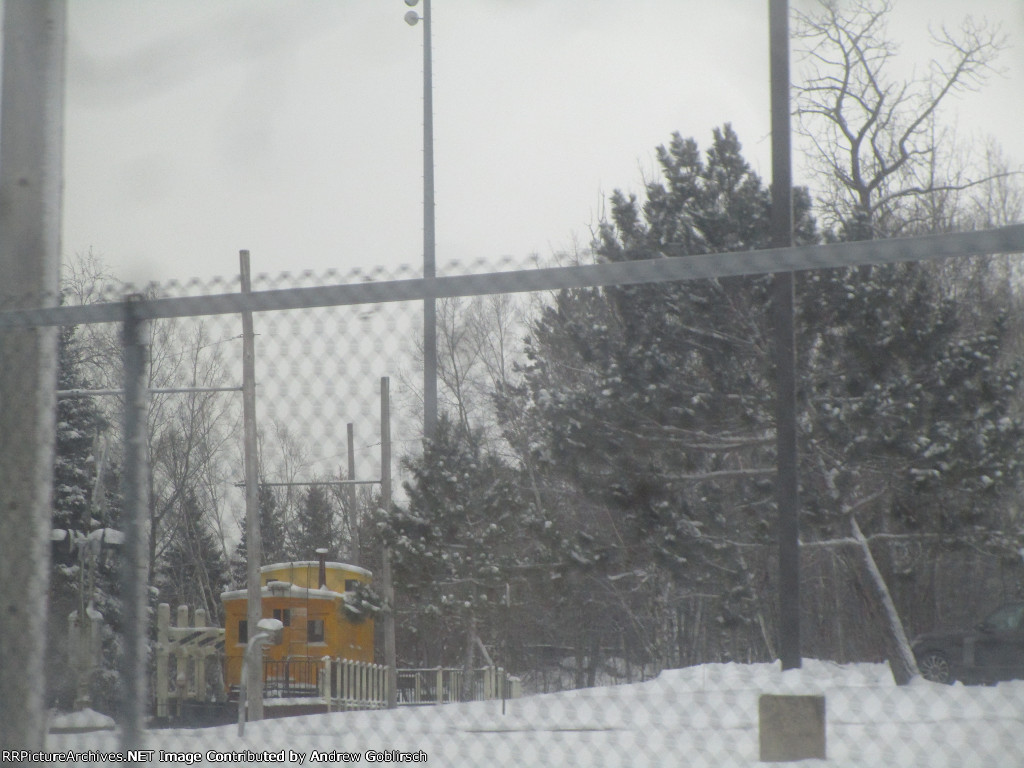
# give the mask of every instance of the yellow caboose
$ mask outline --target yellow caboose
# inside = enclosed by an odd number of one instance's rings
[[[268,695],[294,696],[315,693],[319,666],[324,656],[368,662],[374,662],[374,623],[372,617],[356,613],[355,591],[359,584],[370,585],[372,573],[357,566],[320,560],[279,563],[260,568],[262,617],[279,619],[284,626],[282,641],[276,645],[267,645],[264,657],[265,689]],[[236,590],[221,594],[225,618],[225,682],[229,690],[238,689],[243,658],[248,640],[247,609],[248,590]]]

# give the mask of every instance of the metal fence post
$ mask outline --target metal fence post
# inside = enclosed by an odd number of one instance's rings
[[[260,580],[260,570],[262,563],[262,544],[258,500],[258,450],[256,425],[255,372],[255,339],[252,312],[247,309],[242,311],[243,345],[243,418],[247,567],[247,589],[248,593],[247,624],[250,637],[254,636],[255,628],[262,617],[262,596]],[[244,666],[242,672],[248,676],[247,683],[249,698],[248,717],[251,722],[263,719],[263,664]],[[242,295],[251,295],[251,281],[249,252],[243,249],[240,253],[240,278]]]
[[[777,272],[773,279],[774,350],[776,369],[777,501],[779,556],[779,625],[780,655],[783,669],[800,668],[802,655],[800,623],[798,462],[797,455],[794,307],[794,280],[792,272]],[[789,92],[790,84],[789,63],[788,2],[784,0],[772,0],[769,4],[772,149],[772,183],[771,244],[773,248],[792,247],[793,218]]]
[[[0,524],[0,583],[5,584],[0,599],[0,707],[0,743],[5,748],[42,749],[45,739],[44,671],[50,555],[51,492],[53,472],[57,338],[56,328],[32,327],[6,331],[0,335]],[[0,285],[8,299],[29,300],[31,308],[55,305],[59,286],[66,4],[61,0],[8,0],[4,3],[0,167]]]
[[[123,335],[125,375],[124,429],[125,451],[123,474],[124,515],[122,522],[126,536],[125,557],[122,568],[123,624],[125,633],[121,672],[124,694],[120,714],[121,736],[124,749],[140,748],[147,704],[147,666],[146,661],[150,521],[148,486],[147,426],[148,400],[149,324],[139,313],[141,297],[133,296],[125,304]]]

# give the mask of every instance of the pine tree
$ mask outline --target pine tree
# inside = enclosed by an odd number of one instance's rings
[[[773,382],[766,279],[744,278],[562,292],[532,322],[522,387],[505,392],[505,412],[527,422],[528,441],[508,439],[538,468],[549,514],[579,607],[600,593],[633,611],[633,624],[647,626],[649,652],[664,658],[680,626],[707,612],[672,615],[685,600],[671,595],[679,586],[718,594],[714,609],[721,637],[692,662],[749,653],[772,655],[771,611],[763,612],[770,567],[751,545],[769,545],[774,515]],[[1019,548],[1016,528],[1006,529],[1006,510],[1021,480],[1020,364],[1006,352],[1012,348],[1011,297],[984,271],[968,285],[947,281],[942,270],[918,264],[807,273],[799,277],[798,306],[802,503],[806,538],[852,541],[850,509],[867,534],[970,537],[996,554],[1007,555]],[[620,261],[767,246],[767,192],[743,161],[729,127],[715,133],[712,149],[702,159],[694,142],[677,137],[658,153],[663,179],[647,185],[645,201],[616,193],[596,246],[599,258]],[[807,195],[797,190],[797,242],[815,239]]]
[[[337,557],[339,541],[337,520],[334,505],[325,487],[320,485],[311,485],[304,494],[301,507],[292,523],[291,540],[291,553],[294,558],[302,560],[314,560],[316,549],[323,548],[329,550],[331,557]]]
[[[668,626],[674,619],[664,596],[680,583],[721,594],[716,610],[723,632],[721,658],[752,651],[741,625],[752,623],[763,655],[771,648],[757,624],[758,611],[749,568],[737,568],[733,542],[765,540],[772,497],[774,412],[768,314],[770,280],[763,278],[725,279],[562,292],[535,320],[528,343],[524,385],[509,407],[528,414],[545,476],[572,488],[575,497],[559,516],[565,529],[567,568],[605,576],[604,585],[635,619],[650,626],[649,651],[667,663],[671,645]],[[657,152],[663,178],[647,185],[644,203],[616,191],[611,200],[611,220],[601,226],[595,250],[602,260],[625,261],[767,247],[770,195],[744,159],[736,135],[729,125],[714,132],[711,148],[702,156],[695,141],[677,135]],[[798,241],[813,241],[815,233],[806,190],[795,190]],[[614,589],[606,579],[624,574],[646,574],[616,581]]]
[[[258,506],[260,521],[260,534],[262,549],[261,566],[289,560],[290,554],[286,537],[286,529],[274,489],[261,484],[258,491]],[[247,560],[248,554],[247,527],[243,519],[241,526],[242,532],[240,540],[231,561],[232,584],[237,588],[247,588]]]
[[[52,706],[64,708],[88,705],[109,711],[114,704],[117,674],[120,616],[118,561],[116,551],[119,505],[117,472],[102,446],[107,424],[94,400],[87,397],[58,398],[52,526],[55,532],[51,572],[47,658],[47,697]],[[72,661],[72,645],[78,641],[69,636],[69,617],[74,613],[80,625],[98,613],[103,617],[99,665],[88,680],[79,681],[80,664]],[[89,383],[82,374],[81,349],[73,326],[61,329],[58,354],[58,390],[89,389]]]
[[[380,530],[392,548],[395,590],[402,596],[403,631],[420,637],[420,642],[410,641],[406,647],[418,645],[423,656],[416,663],[451,664],[460,659],[469,665],[466,655],[478,639],[494,642],[498,636],[502,602],[508,581],[519,579],[537,559],[539,520],[520,495],[518,474],[496,455],[481,448],[482,440],[473,439],[442,413],[435,437],[420,456],[405,461],[412,480],[404,484],[408,504],[393,508],[379,520]]]
[[[838,271],[808,278],[807,289],[815,291],[816,303],[805,303],[802,321],[807,333],[810,445],[828,449],[811,454],[829,479],[828,492],[833,498],[855,491],[863,496],[883,486],[892,489],[888,502],[869,510],[881,528],[954,532],[995,521],[993,500],[1015,490],[1023,477],[1019,449],[1024,433],[1016,404],[1022,375],[1020,362],[1006,354],[1013,337],[1006,310],[984,317],[947,294],[934,270],[915,265],[876,268],[869,274]]]
[[[1021,371],[1007,320],[1016,313],[1006,291],[994,290],[991,266],[958,262],[953,268],[933,263],[875,266],[808,274],[802,279],[801,353],[806,389],[803,503],[819,536],[848,535],[860,540],[859,551],[883,604],[890,589],[878,575],[888,560],[912,596],[899,607],[905,626],[929,629],[928,606],[964,604],[966,583],[953,595],[933,594],[935,580],[908,562],[930,559],[970,542],[975,551],[1005,556],[1018,548],[1012,509],[1021,478],[1018,456],[1022,432],[1016,406]],[[855,240],[944,232],[971,226],[977,215],[970,200],[972,190],[989,188],[1006,169],[973,166],[941,118],[943,105],[959,92],[983,84],[1005,43],[996,28],[966,19],[957,31],[944,31],[933,40],[944,53],[916,76],[898,78],[890,65],[896,48],[885,32],[892,2],[839,5],[823,1],[796,15],[795,38],[803,41],[805,84],[797,89],[795,103],[801,133],[810,139],[809,163],[821,192],[820,209],[834,239]],[[898,682],[906,681],[914,673],[907,648],[893,658],[904,630],[891,620],[886,643]],[[871,550],[866,547],[875,534],[888,537]]]

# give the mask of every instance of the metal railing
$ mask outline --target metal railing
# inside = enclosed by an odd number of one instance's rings
[[[510,675],[502,667],[486,667],[472,670],[468,679],[463,668],[398,669],[398,705],[404,706],[430,705],[457,702],[518,698],[521,694],[521,685],[519,679]]]

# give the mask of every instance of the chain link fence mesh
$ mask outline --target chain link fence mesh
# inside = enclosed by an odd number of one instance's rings
[[[490,275],[438,299],[440,452],[424,452],[422,311],[413,271],[259,276],[253,284],[262,565],[291,564],[288,579],[265,576],[264,616],[282,621],[284,639],[268,648],[266,719],[239,725],[237,665],[250,632],[228,608],[229,596],[245,588],[241,301],[236,280],[129,288],[95,279],[69,285],[60,308],[43,317],[17,314],[40,303],[8,300],[1,315],[5,325],[60,325],[51,577],[45,687],[51,718],[45,761],[304,764],[428,762],[438,765],[749,766],[780,752],[819,758],[822,765],[1023,766],[1024,681],[996,682],[1024,671],[1024,623],[978,635],[948,659],[958,673],[986,668],[979,685],[895,684],[886,662],[884,623],[849,541],[820,522],[812,504],[804,533],[802,617],[806,660],[801,670],[781,671],[776,659],[776,604],[771,502],[739,497],[728,502],[759,524],[727,531],[693,512],[688,535],[706,551],[630,541],[612,482],[602,496],[586,485],[606,467],[606,444],[572,444],[573,465],[560,465],[538,417],[550,401],[611,384],[607,371],[580,370],[580,345],[545,363],[560,367],[564,393],[535,377],[542,323],[590,302],[590,311],[558,327],[595,346],[610,336],[592,302],[624,287],[537,289],[536,274],[506,264],[450,268],[444,275]],[[947,627],[969,628],[991,608],[1022,597],[1021,557],[1012,547],[1021,523],[1012,501],[996,526],[976,509],[982,502],[950,512],[948,529],[871,530],[871,544],[910,636]],[[121,657],[142,629],[125,624],[124,529],[133,510],[120,489],[128,460],[124,427],[125,354],[118,306],[134,293],[148,323],[147,406],[144,437],[149,604],[145,624],[147,692],[138,744],[125,737],[123,701],[134,701]],[[384,709],[384,666],[382,555],[385,543],[394,555],[399,707]],[[356,658],[355,629],[375,622],[362,679],[343,698],[324,657]],[[676,503],[726,509],[714,495],[765,492],[771,478],[749,486],[715,478],[687,479],[699,496],[678,493]],[[760,708],[788,696],[824,701],[823,718],[767,720]],[[313,665],[305,697],[280,681],[284,663]],[[387,296],[360,301],[310,289],[377,284]],[[390,467],[382,467],[382,379],[390,381]],[[710,577],[664,560],[666,550],[701,560]],[[1013,362],[1021,339],[1008,333],[991,357]],[[379,482],[386,471],[393,477],[394,508],[383,509]],[[329,588],[321,567],[349,569],[341,588]],[[512,285],[519,274],[530,291],[488,293],[488,285]],[[692,441],[673,411],[661,425]],[[629,562],[602,560],[618,538]],[[749,463],[773,454],[760,443],[744,455]],[[159,630],[160,603],[170,606],[170,630]],[[610,413],[605,402],[586,400],[600,418]],[[36,760],[34,756],[3,752],[4,761]],[[315,606],[330,599],[339,619]],[[811,498],[821,475],[805,481]],[[113,307],[94,317],[78,310]],[[702,434],[705,442],[736,436]]]

